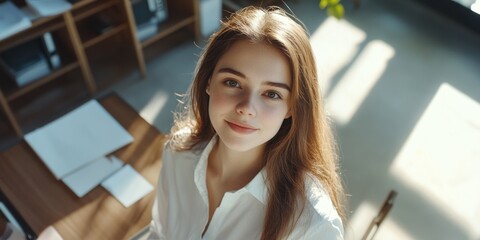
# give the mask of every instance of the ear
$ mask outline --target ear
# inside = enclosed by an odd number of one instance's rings
[[[288,114],[286,114],[284,119],[287,119],[291,117],[292,115],[290,108],[287,113]]]
[[[210,79],[209,79],[207,84],[206,91],[207,95],[210,95]]]

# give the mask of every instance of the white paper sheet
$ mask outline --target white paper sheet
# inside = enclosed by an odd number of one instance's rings
[[[153,185],[149,182],[141,175],[137,171],[127,164],[121,169],[102,183],[101,185],[108,191],[121,203],[127,208],[146,195],[153,190]]]
[[[68,175],[62,179],[65,184],[79,197],[82,197],[98,185],[104,180],[122,167],[123,163],[122,161],[114,156],[109,157],[102,157],[90,163],[71,174]]]
[[[32,25],[31,22],[27,16],[11,2],[7,1],[8,2],[0,3],[0,40],[8,37],[29,27]]]
[[[63,0],[26,0],[29,6],[33,8],[39,15],[43,16],[47,16],[59,14],[64,12],[70,9],[72,5],[68,2]]]
[[[58,180],[73,172],[86,164],[103,156],[107,155],[121,147],[133,141],[133,137],[95,100],[91,100],[83,105],[62,117],[26,135],[25,139],[46,165]]]

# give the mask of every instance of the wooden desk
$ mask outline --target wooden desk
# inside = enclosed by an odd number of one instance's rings
[[[29,226],[38,235],[49,226],[53,226],[65,240],[76,239],[127,239],[149,223],[151,219],[151,209],[155,194],[155,190],[127,209],[104,189],[98,186],[82,198],[78,198],[64,183],[56,179],[25,141],[22,142],[0,153],[0,189]],[[166,137],[140,117],[126,102],[116,95],[111,95],[99,101],[112,116],[134,137],[134,142],[116,151],[114,155],[130,164],[150,182],[156,186],[156,184],[161,166],[161,151]]]

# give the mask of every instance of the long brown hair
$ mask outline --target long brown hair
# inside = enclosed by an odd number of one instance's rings
[[[338,173],[338,162],[335,143],[328,120],[323,107],[323,102],[319,89],[315,62],[307,33],[298,20],[281,9],[276,7],[264,9],[252,7],[247,7],[231,15],[218,31],[211,36],[199,60],[191,88],[186,110],[182,111],[183,115],[178,115],[172,130],[172,141],[177,149],[181,150],[190,149],[199,143],[210,140],[215,134],[209,118],[208,109],[209,97],[206,92],[208,82],[219,59],[236,40],[244,39],[254,42],[261,42],[269,44],[278,49],[288,58],[291,72],[291,95],[289,104],[292,116],[284,121],[279,131],[267,144],[264,155],[267,174],[268,200],[262,235],[262,239],[278,239],[288,236],[295,226],[296,218],[303,209],[302,205],[306,200],[305,178],[307,173],[317,178],[328,193],[341,218],[345,220],[344,203],[344,192],[341,180]]]

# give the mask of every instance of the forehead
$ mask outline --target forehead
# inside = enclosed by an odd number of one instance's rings
[[[279,50],[273,46],[262,42],[253,42],[246,40],[239,40],[234,42],[220,58],[216,65],[214,72],[216,73],[223,68],[231,68],[244,74],[247,78],[258,79],[285,83],[289,85],[291,84],[289,62],[286,56]]]

